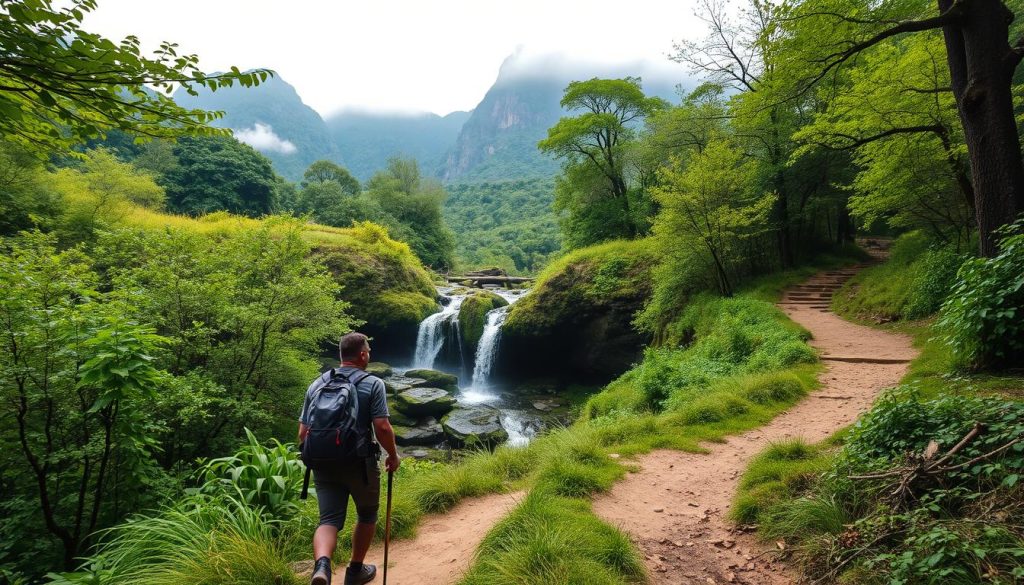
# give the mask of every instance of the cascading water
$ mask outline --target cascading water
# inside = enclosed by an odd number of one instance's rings
[[[458,313],[464,297],[460,296],[449,297],[449,303],[443,306],[440,312],[432,314],[422,321],[419,325],[413,363],[414,368],[433,368],[435,362],[444,345],[445,339],[445,330],[458,332]]]
[[[477,390],[486,388],[490,374],[497,356],[497,351],[500,338],[501,327],[505,320],[510,305],[490,310],[486,315],[485,326],[478,345],[474,362],[474,369],[472,377],[472,387]]]

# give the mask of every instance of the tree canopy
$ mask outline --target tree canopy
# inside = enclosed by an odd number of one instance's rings
[[[141,137],[171,137],[189,133],[214,134],[227,132],[209,127],[207,123],[220,117],[220,113],[179,107],[169,95],[177,85],[191,93],[201,86],[214,90],[234,85],[253,86],[273,75],[269,70],[239,71],[236,67],[225,73],[209,75],[200,70],[197,55],[179,54],[176,43],[163,42],[151,57],[142,53],[139,39],[131,35],[117,43],[81,28],[85,15],[96,8],[96,0],[76,0],[65,6],[56,5],[52,0],[4,0],[0,8],[0,132],[9,140],[42,156],[69,148],[113,129],[120,129]]]

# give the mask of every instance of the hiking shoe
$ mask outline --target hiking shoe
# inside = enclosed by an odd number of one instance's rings
[[[372,564],[363,564],[360,569],[354,570],[350,567],[346,569],[344,585],[361,585],[367,583],[375,578],[376,574],[376,567]]]
[[[316,561],[311,581],[311,585],[330,585],[331,581],[331,566],[330,559],[325,556],[320,558]]]

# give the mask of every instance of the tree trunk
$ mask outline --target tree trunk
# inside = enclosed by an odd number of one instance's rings
[[[980,254],[990,258],[998,253],[995,229],[1011,222],[1024,210],[1024,171],[1016,122],[1014,118],[1011,88],[1012,76],[1019,59],[1008,43],[1009,28],[1013,15],[1000,0],[961,0],[964,8],[962,16],[952,24],[943,27],[953,91],[956,100],[970,158],[972,181],[975,193],[975,215],[980,238]],[[953,7],[954,0],[937,0],[940,13]]]

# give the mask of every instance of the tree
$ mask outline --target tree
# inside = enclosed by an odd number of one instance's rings
[[[912,11],[897,5],[904,12],[893,14],[894,6],[884,3],[854,12],[844,5],[838,6],[828,0],[813,0],[787,7],[786,24],[788,35],[803,44],[794,46],[794,52],[814,70],[802,84],[801,92],[807,92],[818,82],[832,75],[867,49],[902,35],[941,29],[946,49],[946,63],[969,157],[976,223],[979,231],[981,255],[991,257],[998,252],[996,229],[1010,223],[1024,210],[1024,171],[1013,105],[1012,84],[1016,69],[1024,55],[1024,37],[1010,45],[1010,27],[1015,15],[1002,0],[937,0],[937,14],[920,3],[911,3]],[[816,42],[807,42],[813,36]]]
[[[445,223],[441,211],[442,204],[446,196],[443,186],[436,180],[421,177],[416,159],[392,158],[385,169],[375,174],[367,183],[367,197],[383,211],[381,222],[387,226],[393,237],[407,242],[423,263],[439,270],[449,269],[453,266],[455,245],[454,236]]]
[[[224,210],[232,213],[256,217],[271,213],[277,209],[276,194],[277,179],[269,160],[249,146],[228,137],[186,137],[179,140],[173,151],[179,163],[164,174],[162,181],[166,189],[168,207],[173,211],[194,215]]]
[[[601,183],[594,197],[612,199],[625,219],[626,235],[635,236],[638,230],[631,204],[629,178],[627,174],[629,149],[635,142],[636,128],[645,117],[667,106],[663,99],[646,97],[642,91],[640,78],[628,77],[623,79],[597,79],[571,82],[566,88],[560,103],[563,108],[572,112],[579,111],[578,115],[562,118],[548,130],[548,137],[538,143],[538,148],[563,160],[566,168],[583,167],[592,170],[587,176],[601,176]]]
[[[69,571],[97,529],[123,517],[134,506],[152,502],[144,486],[152,476],[152,454],[158,446],[147,425],[148,407],[163,374],[152,365],[152,355],[163,340],[145,326],[124,317],[123,307],[96,289],[96,280],[85,257],[77,250],[57,252],[52,238],[35,233],[9,244],[0,259],[0,394],[0,414],[6,422],[2,441],[12,449],[3,453],[5,470],[10,463],[18,468],[17,492],[33,494],[34,507],[50,535],[59,540],[61,563]]]
[[[214,90],[239,84],[247,87],[257,85],[274,73],[268,70],[240,71],[234,67],[227,73],[208,75],[200,71],[196,55],[178,55],[176,43],[163,42],[150,58],[142,54],[138,37],[130,36],[118,43],[80,29],[84,16],[96,8],[96,0],[74,0],[66,8],[56,8],[51,0],[3,0],[0,7],[0,135],[44,157],[99,136],[109,129],[120,129],[142,137],[174,137],[185,133],[224,134],[228,130],[209,128],[206,123],[221,117],[222,113],[186,109],[177,105],[169,95],[178,84],[194,95],[198,86]]]
[[[795,139],[808,145],[798,151],[797,157],[807,150],[851,151],[859,170],[853,183],[855,194],[850,200],[851,211],[869,224],[883,219],[896,229],[925,229],[938,241],[964,244],[969,240],[972,226],[974,194],[966,162],[966,150],[953,96],[948,90],[949,78],[941,36],[934,32],[879,45],[865,52],[863,60],[847,71],[842,89],[831,101],[829,108],[796,133]]]
[[[59,197],[48,186],[48,177],[41,161],[31,152],[16,144],[0,141],[0,235],[10,235],[22,230],[34,227],[48,227],[49,221],[59,213]]]
[[[320,160],[311,164],[304,173],[303,177],[302,186],[305,187],[313,184],[331,182],[337,183],[345,194],[352,195],[357,195],[360,191],[360,185],[358,180],[350,174],[347,169],[330,161],[324,160]]]
[[[661,171],[661,185],[651,190],[662,207],[655,224],[655,235],[664,239],[667,246],[679,246],[678,240],[681,236],[685,247],[690,240],[707,251],[712,260],[720,292],[729,297],[734,290],[731,275],[736,242],[755,233],[765,225],[775,194],[759,194],[755,166],[752,160],[745,160],[741,151],[724,139],[718,138],[709,143],[703,151],[693,157],[684,165],[679,160]]]

